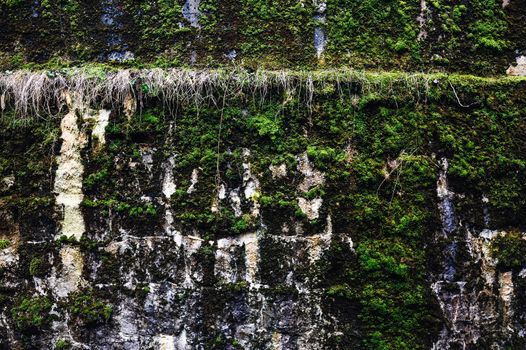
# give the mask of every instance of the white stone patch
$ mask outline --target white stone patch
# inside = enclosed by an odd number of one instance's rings
[[[435,350],[450,349],[450,343],[452,339],[459,340],[466,345],[476,343],[480,337],[480,333],[478,329],[473,329],[470,334],[461,334],[461,339],[456,338],[460,331],[459,326],[461,327],[464,323],[473,323],[472,319],[479,314],[478,304],[472,302],[471,295],[467,293],[465,287],[467,283],[463,281],[457,282],[438,281],[430,285],[439,302],[442,312],[449,322],[451,329],[444,327],[439,336],[438,340],[433,344],[432,349]],[[458,293],[452,294],[448,290],[455,284],[459,291]]]
[[[188,235],[186,236],[177,231],[173,232],[173,238],[177,245],[183,249],[184,255],[184,265],[185,271],[183,286],[185,288],[194,288],[194,281],[201,281],[202,277],[201,271],[192,268],[194,264],[192,264],[193,255],[199,250],[202,245],[204,240],[196,235]]]
[[[66,93],[66,98],[70,111],[63,118],[60,125],[62,142],[60,153],[57,159],[58,166],[56,172],[54,186],[54,191],[57,195],[56,204],[62,211],[63,215],[60,229],[56,236],[56,240],[63,235],[80,240],[85,230],[85,224],[80,205],[83,199],[82,182],[84,169],[81,157],[81,150],[86,144],[86,135],[79,130],[77,112],[83,112],[80,107],[74,104],[70,95]],[[78,247],[63,246],[60,251],[60,256],[62,263],[62,267],[58,276],[54,267],[49,282],[53,293],[57,298],[62,298],[77,290],[83,282],[82,273],[84,264],[82,255]]]
[[[312,187],[322,185],[325,183],[325,177],[323,173],[313,168],[313,167],[309,160],[306,151],[298,157],[298,170],[303,174],[304,178],[298,187],[299,190],[305,193]],[[316,220],[319,216],[319,211],[323,203],[323,198],[315,198],[310,200],[300,197],[298,199],[298,204],[302,212],[306,215],[309,220]]]
[[[245,254],[245,273],[244,280],[253,285],[257,282],[256,278],[257,276],[259,257],[259,245],[257,235],[256,233],[248,233],[232,238],[223,238],[218,240],[215,258],[216,261],[214,269],[214,274],[227,283],[233,283],[237,282],[235,266],[233,266],[233,255],[236,250],[236,248],[244,246]]]
[[[154,342],[156,345],[156,349],[161,350],[176,350],[175,343],[175,337],[171,335],[159,335],[154,337]]]
[[[190,194],[194,192],[195,191],[195,187],[198,182],[198,173],[199,173],[197,168],[195,168],[192,170],[191,179],[191,183],[188,189],[187,190],[187,194]]]
[[[486,229],[482,231],[481,230],[480,237],[485,239],[486,240],[491,240],[496,237],[499,236],[499,231]]]
[[[442,158],[440,161],[441,168],[437,182],[437,196],[439,200],[439,210],[441,215],[442,227],[443,234],[446,236],[455,230],[457,226],[457,222],[453,200],[455,193],[449,190],[448,184],[447,173],[449,165],[447,158]]]
[[[499,235],[498,231],[490,230],[483,230],[479,235],[479,237],[473,237],[468,231],[468,247],[473,258],[481,261],[481,274],[485,281],[486,285],[491,289],[493,285],[496,277],[496,262],[491,255],[490,246],[491,240],[495,237]]]
[[[526,55],[519,55],[521,56],[516,57],[516,66],[510,65],[511,66],[507,69],[506,73],[511,76],[526,76]]]
[[[163,225],[163,228],[166,234],[171,235],[174,230],[173,224],[174,222],[173,214],[171,209],[169,205],[165,205],[165,221]]]
[[[221,185],[218,192],[218,196],[219,200],[222,200],[226,198],[226,188],[223,183],[222,185],[221,183]]]
[[[502,0],[502,8],[505,8],[509,5],[510,1],[511,0]]]
[[[249,323],[247,324],[242,324],[236,327],[235,336],[235,338],[238,342],[242,349],[248,349],[252,346],[253,342],[252,341],[257,330],[255,323]],[[249,297],[250,301],[251,297]]]
[[[239,218],[242,214],[241,203],[241,199],[239,195],[239,189],[235,189],[231,191],[230,190],[229,198],[230,196],[231,206],[234,211],[234,215]]]
[[[127,345],[122,348],[131,349],[139,349],[139,335],[137,323],[137,316],[133,309],[134,304],[133,301],[128,299],[122,302],[119,307],[119,311],[115,317],[115,321],[118,325],[119,329],[119,337],[122,342]]]
[[[311,188],[315,186],[322,185],[325,183],[325,175],[321,172],[313,168],[313,167],[309,160],[306,151],[298,157],[298,169],[304,176],[304,178],[298,189],[303,192],[307,192]]]
[[[440,162],[441,164],[441,171],[439,175],[439,178],[437,182],[437,194],[440,199],[451,196],[453,194],[448,188],[447,172],[449,164],[447,159],[446,158],[442,158]]]
[[[314,20],[318,22],[314,29],[314,45],[316,52],[316,56],[319,60],[321,59],[327,43],[327,39],[325,30],[323,26],[326,24],[326,14],[325,14],[327,6],[325,2],[316,0],[314,0],[315,11]]]
[[[249,149],[244,149],[242,154],[244,159],[243,166],[244,171],[243,174],[243,178],[244,194],[246,199],[252,201],[251,210],[251,216],[255,217],[259,216],[260,210],[260,205],[258,200],[260,183],[258,179],[252,174],[251,170],[251,166],[248,160],[250,153]]]
[[[14,175],[10,175],[3,178],[2,177],[2,182],[3,190],[5,191],[10,189],[15,183],[15,177]]]
[[[490,291],[492,289],[497,279],[497,273],[496,266],[498,262],[497,259],[494,259],[491,252],[491,244],[492,240],[499,236],[503,237],[508,233],[504,231],[489,230],[487,229],[481,232],[478,239],[468,234],[468,247],[473,258],[481,260],[481,273],[485,280],[487,286]],[[513,296],[513,289],[512,272],[498,273],[499,297],[503,303],[503,307],[506,313],[505,317],[508,322],[511,318],[512,314],[511,304]],[[522,270],[518,277],[521,277]]]
[[[112,111],[103,109],[101,110],[100,110],[96,118],[96,123],[93,129],[92,134],[92,138],[96,139],[99,145],[104,145],[106,141],[105,136],[105,131],[107,126],[109,122],[109,117]]]
[[[124,254],[127,250],[131,249],[131,245],[129,243],[128,239],[124,236],[122,241],[113,241],[108,244],[104,249],[105,251],[115,255],[120,254]]]
[[[164,170],[164,174],[162,184],[162,192],[166,199],[170,199],[173,194],[175,193],[176,189],[176,185],[174,181],[174,177],[173,172],[175,165],[175,160],[174,156],[170,156],[167,160],[163,165]]]
[[[47,281],[41,278],[37,277],[33,277],[34,284],[36,293],[40,295],[46,295],[47,293],[46,289],[47,287]]]
[[[124,113],[128,120],[131,120],[132,117],[135,113],[137,109],[137,102],[133,95],[132,94],[128,94],[123,101]]]
[[[135,276],[137,275],[133,269],[129,269],[131,270],[127,272],[122,271],[125,269],[121,266],[119,275],[124,277],[123,278],[126,282],[122,285],[129,290],[135,290],[138,280]]]
[[[152,203],[153,199],[152,197],[143,195],[143,196],[140,197],[140,200],[143,202],[148,203]]]
[[[319,211],[323,203],[323,199],[321,198],[315,198],[311,200],[308,200],[302,197],[298,198],[298,205],[303,213],[306,215],[309,220],[314,220],[318,218],[319,218]]]
[[[215,253],[215,257],[214,274],[227,283],[235,283],[237,278],[235,271],[232,266],[232,251],[237,247],[237,243],[235,238],[225,238],[217,240],[217,248]]]
[[[329,248],[332,238],[333,229],[332,226],[332,220],[330,215],[327,215],[327,221],[326,226],[323,234],[310,236],[307,238],[309,242],[309,262],[314,263],[320,259],[324,251]]]
[[[499,274],[499,295],[501,300],[503,304],[504,318],[504,324],[508,324],[512,320],[513,314],[512,302],[514,291],[514,287],[512,277],[512,272],[511,271],[507,272]]]
[[[187,333],[185,329],[183,329],[179,335],[177,337],[175,343],[175,349],[178,350],[191,350],[192,348],[188,343],[187,337]]]
[[[151,172],[153,165],[153,151],[155,151],[156,150],[151,150],[148,148],[144,148],[140,150],[141,154],[142,161],[143,165],[147,168],[148,172]]]
[[[217,213],[219,210],[219,203],[226,198],[226,188],[224,184],[221,184],[219,187],[217,195],[217,197],[213,199],[211,210],[213,213]]]
[[[57,276],[57,271],[53,268],[49,283],[52,289],[54,296],[58,298],[62,298],[66,297],[71,293],[77,291],[84,282],[82,275],[84,264],[82,255],[79,247],[63,246],[60,251],[60,255],[62,263],[62,267],[59,274]]]
[[[276,331],[275,330],[272,334],[271,343],[271,350],[282,350],[282,334]]]
[[[256,282],[256,275],[258,270],[259,252],[259,246],[257,237],[255,233],[249,233],[240,236],[239,240],[245,248],[245,258],[246,274],[245,278],[248,283],[252,285]]]
[[[420,12],[417,18],[417,21],[419,25],[420,30],[418,36],[417,35],[417,40],[422,40],[426,38],[427,38],[427,34],[428,34],[425,27],[426,23],[426,19],[428,10],[426,0],[421,0],[420,3]]]
[[[283,163],[278,166],[276,165],[270,165],[269,168],[270,172],[271,170],[272,178],[276,179],[277,178],[282,178],[287,176],[287,170],[286,165],[287,164]]]
[[[468,234],[468,247],[473,258],[473,259],[480,260],[481,272],[488,287],[491,288],[495,282],[497,277],[496,266],[498,262],[495,258],[494,260],[491,250],[491,244],[492,240],[499,236],[503,237],[508,233],[505,231],[501,231],[485,229],[486,230],[481,231],[478,238]],[[499,276],[499,284],[501,284],[500,278],[503,276]]]
[[[257,191],[259,184],[256,180],[249,179],[246,184],[245,191],[244,189],[245,198],[250,200],[254,198],[255,195],[257,195]]]
[[[0,267],[2,268],[13,267],[17,265],[18,263],[19,258],[17,253],[15,249],[15,247],[11,246],[7,247],[7,248],[0,250]]]
[[[199,11],[199,7],[201,0],[186,0],[183,6],[182,11],[183,17],[189,22],[192,27],[198,28],[200,27],[199,23],[199,19],[201,15],[201,12]]]
[[[326,221],[326,225],[323,233],[307,236],[303,236],[302,233],[298,233],[292,236],[282,235],[284,236],[272,236],[273,239],[277,241],[287,242],[293,244],[300,243],[306,245],[306,250],[308,251],[309,261],[311,264],[321,259],[323,252],[329,248],[333,237],[333,232],[332,219],[330,215],[328,215]],[[352,250],[352,241],[346,236],[346,241]],[[301,251],[305,251],[302,248]]]
[[[216,198],[215,197],[212,201],[211,207],[210,209],[212,213],[217,213],[219,210],[219,200]]]
[[[344,235],[343,239],[344,243],[346,243],[348,245],[352,252],[353,251],[354,253],[354,244],[351,237],[348,235]]]
[[[61,235],[72,236],[79,240],[85,230],[84,218],[80,209],[80,204],[83,199],[82,184],[82,180],[84,169],[81,159],[81,155],[80,151],[85,144],[85,135],[81,133],[77,125],[77,116],[76,112],[77,108],[71,108],[71,111],[65,115],[61,122],[62,138],[63,142],[61,147],[60,154],[57,160],[58,165],[55,178],[54,190],[57,195],[56,200],[57,205],[63,210],[63,218],[61,228],[56,237],[58,239]]]

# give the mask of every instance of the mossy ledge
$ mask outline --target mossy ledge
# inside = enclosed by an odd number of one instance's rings
[[[265,101],[269,94],[284,93],[293,98],[298,98],[310,109],[315,94],[329,94],[336,91],[340,99],[368,96],[381,100],[400,100],[409,98],[417,102],[424,102],[449,96],[454,98],[461,107],[468,107],[469,102],[462,102],[460,96],[464,93],[472,94],[483,93],[485,89],[518,84],[526,80],[524,77],[481,77],[469,75],[439,73],[429,74],[421,73],[358,71],[350,69],[333,69],[308,71],[286,70],[260,70],[252,71],[240,68],[228,69],[205,69],[197,70],[176,68],[170,69],[119,69],[96,65],[89,65],[79,68],[65,68],[57,70],[32,71],[28,70],[8,71],[0,74],[0,94],[2,98],[2,111],[12,108],[17,115],[24,116],[60,113],[66,106],[66,96],[64,92],[74,92],[75,98],[82,105],[94,107],[106,105],[123,105],[130,96],[141,99],[155,98],[170,106],[192,104],[196,107],[207,104],[218,104],[241,94],[246,98]]]

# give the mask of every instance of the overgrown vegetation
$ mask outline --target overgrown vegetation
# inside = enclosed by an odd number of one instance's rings
[[[60,339],[55,342],[55,349],[57,350],[61,350],[68,349],[71,347],[71,343],[68,340],[64,339]]]
[[[520,269],[526,267],[526,240],[521,233],[514,231],[498,236],[491,241],[491,251],[494,258],[497,259],[498,263],[497,267],[502,270],[508,271],[514,269]]]
[[[29,267],[29,274],[32,276],[42,276],[44,273],[43,265],[44,263],[43,259],[40,257],[33,257],[30,262]]]
[[[7,249],[11,244],[10,240],[6,239],[0,239],[0,250]]]
[[[34,297],[23,297],[11,310],[11,316],[17,328],[22,331],[28,331],[33,329],[37,329],[47,324],[51,320],[51,316],[49,314],[52,304],[48,298],[43,296],[38,296]]]
[[[111,318],[113,311],[112,305],[104,301],[97,298],[93,290],[89,290],[73,294],[69,299],[70,302],[68,308],[74,318],[75,316],[84,326],[93,325],[106,322]]]
[[[81,107],[104,105],[122,106],[125,100],[131,96],[141,99],[160,98],[164,105],[174,109],[179,105],[200,107],[209,106],[218,107],[228,99],[244,96],[263,101],[269,97],[270,92],[284,94],[305,103],[308,109],[312,109],[313,94],[334,95],[342,100],[356,98],[356,102],[367,103],[371,100],[396,100],[407,98],[417,101],[424,101],[445,95],[463,105],[455,88],[461,86],[465,88],[470,84],[479,87],[489,84],[505,84],[509,81],[503,78],[500,82],[494,79],[440,74],[383,73],[364,72],[346,69],[315,71],[257,71],[253,72],[242,69],[210,69],[200,70],[174,69],[112,70],[105,66],[87,66],[83,68],[44,72],[24,71],[9,72],[0,74],[0,90],[5,106],[2,111],[9,110],[20,116],[55,114],[66,109],[66,95],[62,91],[75,91],[75,100]],[[255,128],[268,128],[272,126],[264,116],[255,116],[252,121]],[[153,124],[146,115],[143,122]],[[268,136],[272,137],[273,130],[267,130]],[[363,97],[357,100],[358,94]]]
[[[297,297],[296,289],[286,285],[288,269],[294,268],[294,278],[310,287],[311,283],[324,289],[322,310],[337,318],[342,334],[326,340],[336,348],[371,349],[429,349],[443,323],[428,281],[439,253],[432,234],[440,224],[435,200],[440,157],[448,158],[450,187],[456,192],[456,211],[467,226],[482,230],[484,207],[491,217],[491,225],[511,232],[491,244],[501,270],[521,268],[524,251],[521,237],[512,229],[525,231],[525,164],[524,79],[391,73],[378,74],[350,71],[300,72],[273,72],[266,78],[264,72],[190,71],[140,71],[116,72],[97,71],[88,86],[96,86],[84,99],[115,108],[105,134],[107,142],[99,152],[83,151],[85,168],[83,209],[87,224],[86,237],[79,242],[65,236],[54,244],[78,244],[91,259],[101,258],[96,282],[115,283],[124,264],[129,264],[132,249],[123,247],[122,257],[106,251],[107,241],[98,235],[102,230],[119,243],[124,229],[129,240],[153,242],[166,228],[165,210],[172,210],[174,230],[203,241],[195,256],[203,270],[203,283],[210,292],[218,285],[214,272],[217,239],[256,232],[261,235],[258,273],[273,297]],[[25,164],[30,163],[41,182],[49,181],[49,164],[38,146],[25,153],[9,141],[1,158],[8,160],[1,177],[15,173],[15,186],[6,196],[25,196],[19,180],[29,178]],[[276,244],[281,237],[318,235],[327,229],[329,214],[333,232],[330,248],[312,268],[302,266],[307,257],[287,265],[293,248]],[[81,324],[93,326],[107,322],[113,311],[105,290],[90,290],[70,296],[70,312]],[[141,266],[152,284],[173,280],[174,249]],[[52,198],[52,186],[33,188],[27,195],[31,199],[8,202],[13,206],[26,208],[31,201],[49,206],[54,202],[34,198]],[[317,219],[309,220],[298,204],[299,196],[305,200],[324,199]],[[134,93],[141,110],[129,118],[121,113],[120,105],[127,93]],[[251,287],[241,282],[222,285],[222,289],[239,296]],[[305,157],[313,172],[323,172],[323,181],[314,181],[297,168],[305,165]],[[15,107],[17,98],[28,97],[27,92],[10,92],[7,111]],[[142,280],[132,294],[144,299],[151,291]],[[47,90],[37,103],[55,105],[54,93]],[[169,172],[176,187],[165,193],[161,186]],[[78,78],[65,72],[61,77],[37,79],[63,79],[63,88]],[[247,197],[243,189],[254,177],[259,183]],[[27,128],[38,130],[38,141],[45,133],[36,119]],[[9,162],[10,150],[19,157],[19,163]],[[13,139],[13,129],[3,129],[7,140]],[[45,144],[50,149],[56,125]],[[343,237],[345,232],[352,240],[352,249]],[[213,343],[218,334],[214,331],[208,340]],[[488,203],[481,202],[482,193],[488,197]],[[30,268],[39,265],[28,258]],[[29,74],[21,80],[30,85]]]
[[[323,2],[279,0],[268,3],[255,0],[243,0],[238,3],[213,0],[201,0],[196,15],[200,23],[190,23],[183,13],[184,3],[173,0],[158,0],[147,2],[132,0],[120,0],[118,5],[101,1],[87,3],[77,0],[41,1],[2,0],[0,4],[5,13],[0,22],[3,28],[20,28],[6,31],[1,41],[0,69],[32,68],[39,67],[55,68],[72,67],[84,62],[106,60],[115,67],[180,67],[189,65],[212,66],[242,66],[252,69],[263,67],[270,69],[290,67],[312,69],[322,64],[338,67],[351,66],[355,68],[396,69],[427,71],[431,69],[484,74],[503,74],[514,58],[515,50],[525,48],[525,31],[522,21],[524,10],[518,3],[507,6],[496,0],[474,0],[463,4],[449,0],[418,1],[330,0],[325,2],[326,24],[315,18]],[[316,58],[313,40],[315,26],[321,26],[328,36],[327,49],[321,64]],[[133,59],[115,59],[127,51],[134,53]]]

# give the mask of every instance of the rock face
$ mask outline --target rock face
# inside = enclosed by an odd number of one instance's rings
[[[455,213],[454,203],[456,194],[449,189],[447,176],[448,159],[441,159],[442,168],[436,185],[442,224],[442,231],[436,240],[444,243],[443,259],[441,263],[443,270],[438,276],[439,280],[432,284],[432,289],[439,301],[442,312],[447,321],[436,343],[432,344],[434,349],[475,348],[479,346],[490,348],[501,348],[515,333],[522,334],[525,326],[520,323],[512,323],[513,311],[514,288],[512,271],[497,271],[497,260],[492,253],[491,242],[498,236],[505,237],[508,233],[488,230],[488,227],[479,232],[472,232],[473,228],[464,227],[458,224],[460,220]],[[461,249],[465,249],[468,256],[462,256]]]
[[[305,78],[306,85],[283,84],[246,89],[247,82],[234,73],[219,83],[202,82],[199,72],[185,72],[193,90],[177,88],[185,82],[177,72],[153,70],[120,82],[130,71],[107,74],[100,84],[117,80],[110,90],[92,82],[88,90],[101,95],[90,100],[89,93],[71,92],[83,106],[63,96],[65,77],[21,79],[15,74],[0,78],[9,119],[2,119],[0,159],[0,318],[0,348],[73,349],[445,349],[523,349],[526,313],[526,220],[525,153],[525,81],[517,79],[446,78],[442,75],[413,77],[390,74],[368,77]],[[29,96],[47,108],[26,108],[42,117],[19,116],[22,96]],[[29,83],[20,91],[4,81],[49,81],[42,90]],[[283,74],[257,77],[257,84],[267,84],[273,76],[287,82]],[[46,110],[57,114],[43,119]]]

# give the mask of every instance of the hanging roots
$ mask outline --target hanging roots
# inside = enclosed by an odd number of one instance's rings
[[[106,71],[86,68],[78,68],[52,72],[15,71],[0,74],[0,110],[13,109],[16,116],[23,118],[27,117],[58,114],[66,108],[66,92],[70,93],[80,105],[93,107],[99,105],[121,106],[126,98],[158,98],[163,104],[171,106],[192,104],[196,106],[210,104],[218,106],[222,104],[221,98],[231,98],[243,94],[263,103],[274,94],[285,94],[300,97],[307,107],[311,109],[316,91],[330,85],[338,92],[341,98],[350,98],[355,94],[381,93],[384,97],[386,93],[403,90],[415,98],[419,98],[427,93],[432,77],[424,74],[398,74],[386,76],[381,74],[376,75],[350,70],[298,71],[259,71],[251,72],[241,69],[228,70],[210,69],[197,70],[181,69],[155,69]]]

